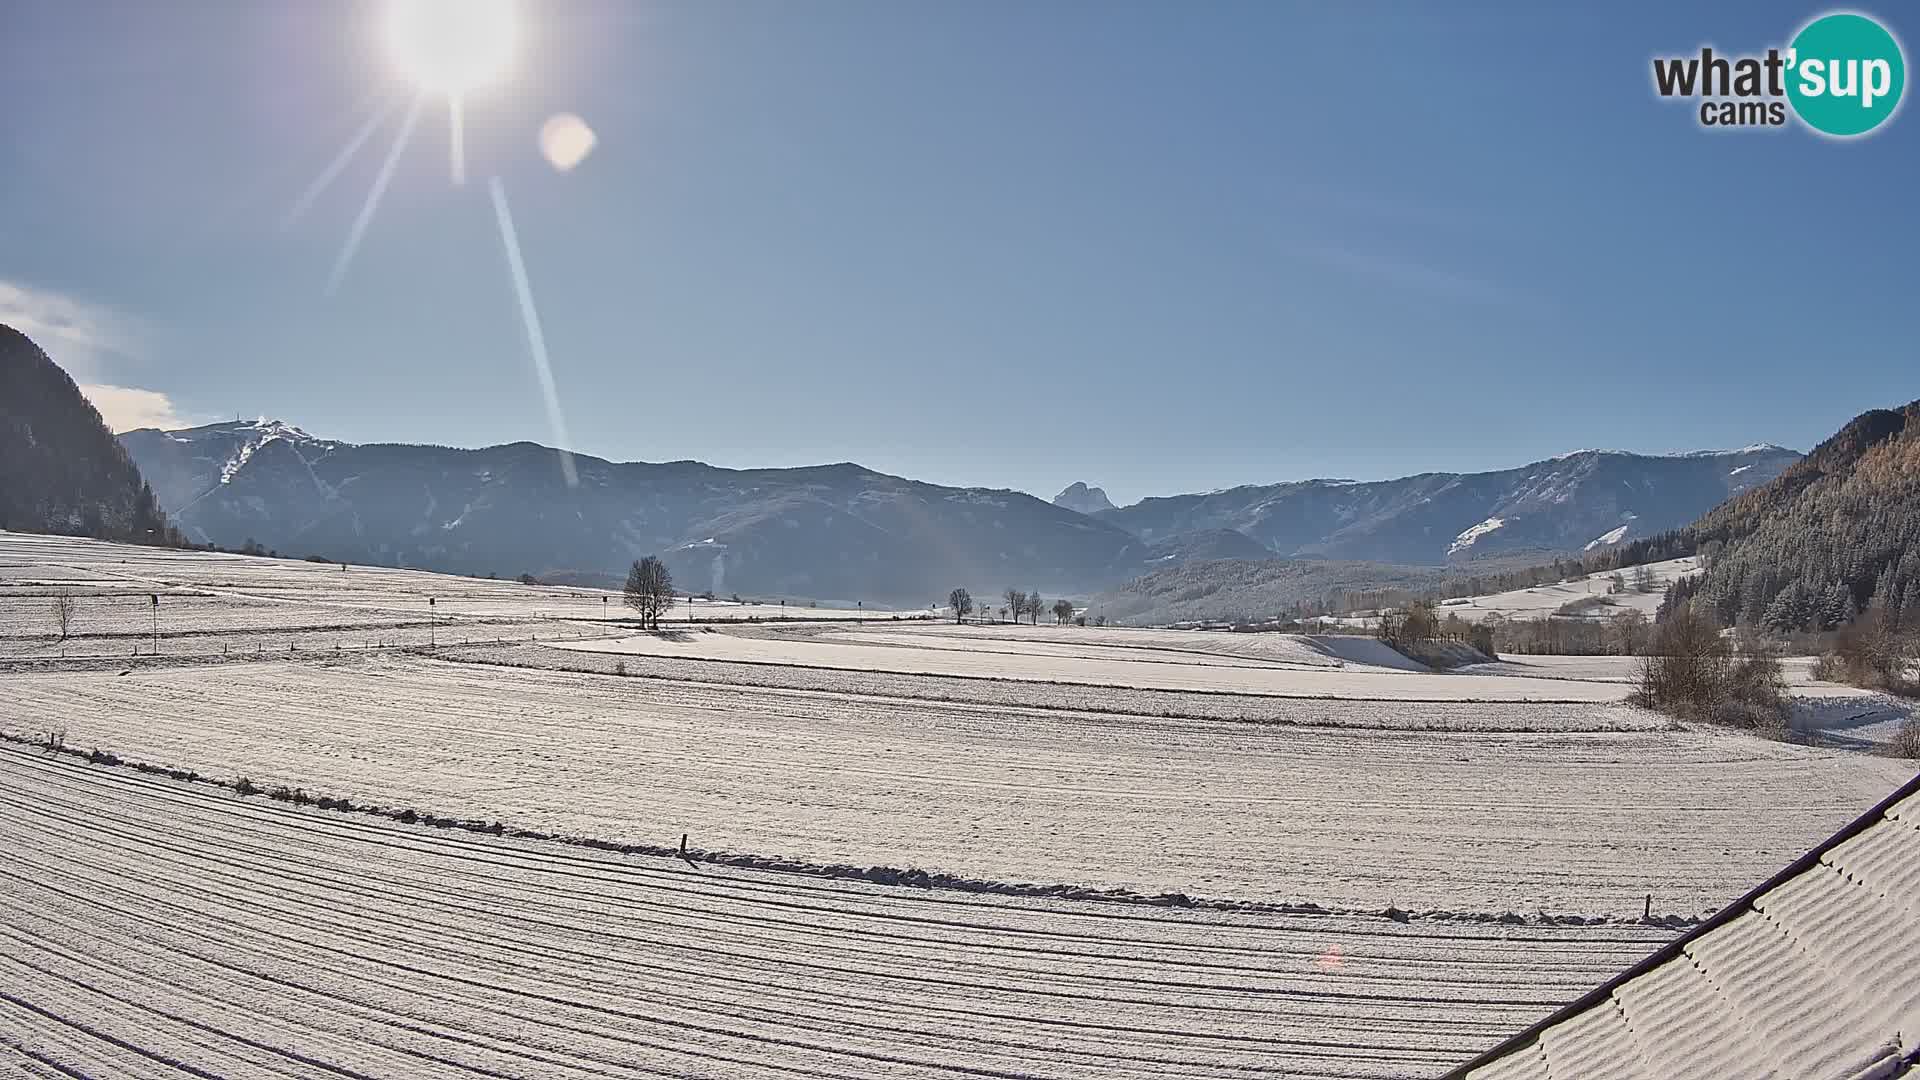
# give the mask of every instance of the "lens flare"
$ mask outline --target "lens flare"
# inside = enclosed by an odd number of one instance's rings
[[[562,113],[549,118],[543,125],[539,134],[539,145],[543,156],[557,171],[566,172],[580,164],[593,150],[597,142],[596,133],[579,116],[569,113]]]
[[[489,180],[490,193],[532,358],[540,385],[552,433],[556,443],[562,475],[568,487],[578,487],[578,474],[569,448],[570,444],[545,341],[503,183],[497,176]]]
[[[410,107],[361,209],[350,229],[347,240],[331,272],[327,285],[327,293],[331,295],[335,292],[346,273],[369,224],[392,178],[397,163],[409,140],[421,113],[424,98],[416,98]]]

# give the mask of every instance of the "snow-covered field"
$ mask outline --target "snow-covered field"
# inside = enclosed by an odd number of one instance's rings
[[[1733,897],[1881,794],[1906,772],[1896,762],[1711,732],[1391,731],[1161,719],[1135,715],[881,699],[839,692],[757,689],[377,656],[325,664],[293,662],[11,677],[0,726],[28,734],[57,717],[70,746],[103,746],[132,759],[458,815],[496,818],[552,831],[662,844],[687,831],[701,846],[863,865],[911,865],[1016,881],[1052,881],[1381,910],[1391,901],[1404,908],[1631,916],[1652,891],[1663,911],[1699,914]],[[1316,703],[1341,713],[1425,708],[1385,702]]]
[[[1635,571],[1631,568],[1619,572],[1628,585],[1625,591],[1608,594],[1613,579],[1610,573],[1594,574],[1572,581],[1482,596],[1459,598],[1443,601],[1437,609],[1443,616],[1450,613],[1472,622],[1495,616],[1511,618],[1543,618],[1569,603],[1597,598],[1607,601],[1585,612],[1586,616],[1602,618],[1637,611],[1651,618],[1661,602],[1667,585],[1699,570],[1698,558],[1689,557],[1648,564],[1654,583],[1653,591],[1639,592],[1634,588]]]
[[[1626,704],[1625,661],[1529,657],[1477,673],[1429,674],[1366,638],[902,622],[734,625],[642,635],[569,612],[583,597],[511,583],[0,535],[0,732],[197,773],[565,836],[764,857],[805,873],[771,873],[447,830],[277,803],[0,743],[0,1051],[22,1045],[30,1075],[260,1075],[1200,1077],[1252,1072],[1355,1077],[1433,1076],[1671,939],[1673,927],[1638,922],[1649,894],[1657,915],[1699,917],[1741,894],[1910,776],[1909,764],[1858,752],[1882,702],[1794,675],[1818,710],[1826,745],[1792,745],[1678,724]],[[973,880],[1200,898],[1193,910],[868,884],[819,876],[832,866],[918,868]],[[50,588],[84,595],[72,643],[53,642],[43,624]],[[148,591],[161,591],[162,655],[127,656],[149,626]],[[365,647],[434,634],[434,650]]]
[[[218,653],[228,651],[353,648],[450,640],[550,638],[601,634],[631,615],[618,592],[453,576],[390,568],[311,563],[297,560],[143,548],[75,538],[0,532],[0,658],[93,655],[124,656],[151,651],[156,629],[161,653]],[[893,620],[913,614],[681,599],[665,615],[669,623],[792,619]],[[50,605],[61,594],[74,600],[68,640],[60,641]]]
[[[295,1076],[624,1078],[1005,1077],[1063,1080],[1202,1078],[1236,1074],[1393,1078],[1436,1074],[1663,943],[1670,935],[1652,927],[1513,926],[1358,917],[1186,912],[912,890],[769,874],[434,829],[288,805],[0,747],[0,1038],[30,1076]]]
[[[1313,657],[1313,661],[1264,661],[1216,656],[1182,657],[1173,651],[1089,643],[997,641],[987,638],[933,632],[929,626],[912,630],[835,635],[800,634],[773,630],[754,636],[720,633],[653,634],[564,642],[559,647],[588,651],[851,670],[1224,693],[1410,701],[1561,701],[1616,702],[1625,698],[1626,688],[1617,684],[1571,680],[1550,681],[1492,676],[1468,677],[1406,670],[1404,657],[1393,667],[1350,662],[1332,663],[1333,658],[1279,638],[1275,643]],[[1369,639],[1351,639],[1351,649],[1388,652]]]

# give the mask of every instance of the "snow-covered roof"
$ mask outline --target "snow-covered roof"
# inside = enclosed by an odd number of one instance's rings
[[[1920,775],[1860,818],[1701,926],[1538,1024],[1448,1074],[1447,1080],[1526,1080],[1602,1076],[1620,1080],[1661,1080],[1668,1077],[1829,1077],[1853,1080],[1903,1076],[1920,1061]]]

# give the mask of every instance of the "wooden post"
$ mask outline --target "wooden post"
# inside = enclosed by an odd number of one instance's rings
[[[1651,894],[1649,893],[1646,897],[1644,913],[1643,914],[1643,920],[1647,921],[1651,921]]]

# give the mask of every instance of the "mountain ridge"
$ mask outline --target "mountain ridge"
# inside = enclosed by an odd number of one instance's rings
[[[1698,451],[1668,456],[1585,449],[1507,469],[1478,473],[1428,472],[1382,481],[1313,479],[1152,498],[1094,516],[1119,525],[1148,542],[1199,529],[1228,528],[1249,535],[1279,557],[1360,560],[1413,565],[1436,565],[1516,551],[1586,551],[1679,527],[1728,497],[1772,479],[1801,456],[1786,448],[1758,444],[1732,451]]]
[[[1308,480],[1153,498],[1088,514],[1011,489],[932,485],[847,462],[783,468],[733,469],[691,460],[627,463],[573,453],[579,486],[565,488],[557,450],[525,440],[474,448],[326,440],[284,421],[261,418],[172,431],[130,430],[120,439],[191,539],[236,547],[249,540],[284,551],[460,572],[612,580],[632,557],[660,553],[685,588],[918,605],[935,601],[954,585],[995,590],[1010,584],[1082,596],[1176,565],[1218,559],[1296,558],[1432,566],[1525,552],[1580,552],[1630,541],[1683,513],[1688,520],[1748,482],[1769,479],[1798,454],[1771,446],[1667,456],[1582,451],[1489,474],[1429,472],[1387,481]],[[1678,510],[1646,496],[1671,487]],[[1078,481],[1063,496],[1098,492]]]
[[[121,440],[177,507],[181,527],[194,539],[235,547],[247,539],[281,550],[370,563],[412,565],[463,573],[531,573],[601,580],[618,577],[627,561],[651,553],[665,558],[682,588],[911,604],[933,603],[955,585],[995,589],[1012,581],[1058,593],[1145,568],[1150,549],[1119,529],[1008,489],[942,487],[887,474],[850,462],[785,469],[729,469],[698,462],[614,462],[590,455],[572,454],[578,484],[567,486],[555,450],[525,441],[474,449],[322,440],[286,423],[263,421],[226,423],[168,432],[148,428],[124,433]]]
[[[0,323],[0,529],[88,536],[140,543],[174,543],[178,541],[138,468],[72,378],[23,332]]]

